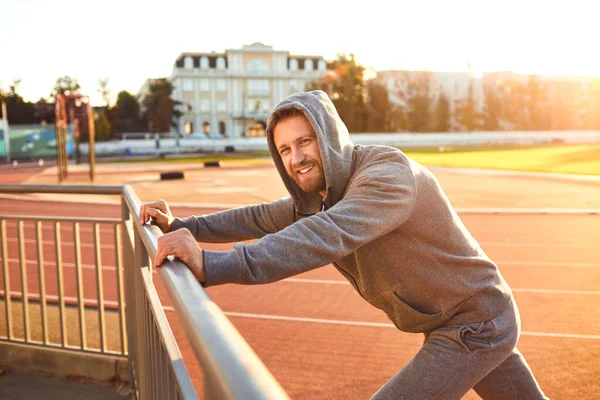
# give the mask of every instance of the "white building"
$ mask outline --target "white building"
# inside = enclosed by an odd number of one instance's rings
[[[170,80],[174,86],[173,98],[183,103],[180,109],[183,113],[179,121],[178,132],[187,134],[196,132],[213,133],[217,132],[231,138],[263,135],[267,119],[273,107],[285,97],[299,91],[304,91],[311,82],[324,76],[328,67],[322,56],[295,56],[284,50],[276,50],[259,42],[239,49],[228,49],[223,53],[183,53],[177,58]]]

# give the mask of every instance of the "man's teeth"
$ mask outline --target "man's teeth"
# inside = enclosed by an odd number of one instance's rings
[[[302,169],[300,169],[299,172],[303,174],[309,171],[314,167],[312,166]]]

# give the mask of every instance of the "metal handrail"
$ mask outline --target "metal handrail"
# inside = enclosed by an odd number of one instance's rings
[[[173,303],[196,355],[200,360],[215,387],[215,393],[219,393],[219,398],[230,399],[288,399],[287,395],[259,358],[215,303],[211,300],[190,270],[180,260],[167,261],[158,269],[158,273]],[[128,184],[123,187],[123,195],[150,257],[155,259],[159,232],[158,228],[139,224],[139,211],[141,203],[134,191]]]
[[[208,397],[212,396],[222,399],[289,399],[287,395],[269,371],[218,306],[212,301],[186,265],[177,260],[165,262],[157,272],[171,299],[193,349],[205,372],[205,390]],[[142,226],[139,221],[140,200],[130,186],[44,185],[0,185],[0,193],[37,193],[98,194],[121,195],[124,209],[122,213],[124,223],[126,247],[130,249],[133,239],[143,245],[145,252],[151,258],[155,258],[158,238],[162,234],[157,227],[148,225]],[[189,392],[187,383],[181,388],[184,398],[195,398],[194,394]],[[154,311],[163,323],[167,321],[161,308]],[[152,279],[147,270],[142,268],[142,277],[146,280]],[[176,350],[176,343],[164,343],[168,350]],[[178,363],[173,368],[184,370],[185,366]],[[158,297],[150,299],[156,309]],[[136,371],[142,375],[145,371]],[[158,381],[152,385],[161,385]],[[130,350],[134,344],[130,342]],[[28,219],[32,217],[22,216]]]

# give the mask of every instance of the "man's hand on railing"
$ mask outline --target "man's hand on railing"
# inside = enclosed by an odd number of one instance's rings
[[[203,262],[203,251],[198,244],[188,229],[183,228],[164,235],[158,238],[157,251],[157,255],[154,261],[154,267],[159,267],[170,254],[180,259],[191,271],[199,282],[206,282],[205,274]]]
[[[152,202],[146,203],[141,206],[139,214],[141,224],[143,225],[152,217],[154,223],[160,228],[163,233],[169,232],[174,218],[166,201],[162,200],[158,200]]]

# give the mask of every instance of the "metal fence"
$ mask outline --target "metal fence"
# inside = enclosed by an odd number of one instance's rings
[[[39,350],[56,348],[86,355],[128,360],[129,370],[138,399],[196,399],[197,395],[152,280],[151,258],[155,258],[157,239],[161,234],[157,227],[139,225],[140,200],[130,186],[0,185],[0,193],[52,193],[114,195],[121,196],[121,218],[81,218],[58,216],[0,215],[0,238],[2,254],[2,290],[0,297],[4,303],[5,325],[0,327],[0,348],[18,344],[22,350],[34,346]],[[185,265],[178,261],[167,261],[157,274],[166,290],[204,372],[204,398],[235,399],[277,399],[288,398],[280,386],[219,308],[208,296]],[[14,312],[21,310],[22,333],[16,334]],[[65,262],[65,245],[72,246],[72,262]],[[57,323],[48,323],[49,308],[55,311]],[[115,274],[112,289],[105,284],[112,270]],[[52,240],[45,240],[44,228],[52,227]],[[29,285],[32,281],[37,283],[39,293],[31,293]],[[115,262],[114,268],[106,266],[106,254]],[[36,324],[31,322],[32,308],[35,301]],[[26,226],[32,230],[33,239],[26,239]],[[104,293],[114,293],[115,300],[105,300]],[[83,297],[85,292],[96,292],[93,299]],[[93,263],[85,264],[82,255],[93,258]],[[108,235],[111,240],[109,246],[101,242]],[[37,264],[34,275],[27,264]],[[82,252],[82,247],[91,247],[93,252]],[[17,258],[11,258],[10,251],[19,253]],[[15,290],[13,282],[19,282],[20,290]],[[30,333],[34,325],[38,339]],[[91,242],[82,241],[82,232]],[[53,274],[47,273],[52,264],[54,268]],[[74,339],[69,336],[74,330],[77,334]],[[111,333],[107,338],[107,326]],[[50,252],[53,260],[48,262]]]

